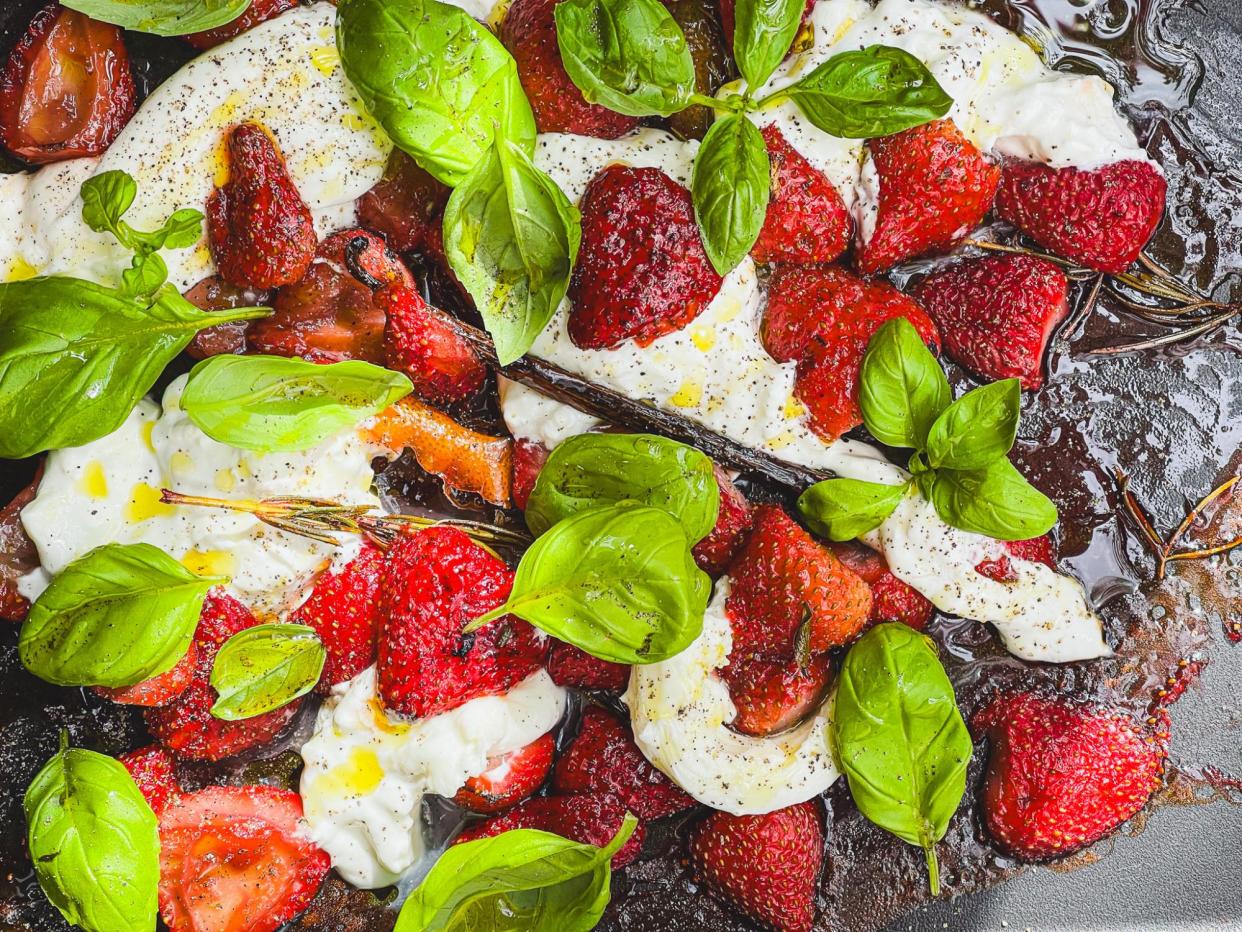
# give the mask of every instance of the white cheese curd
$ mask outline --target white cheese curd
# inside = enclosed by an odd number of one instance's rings
[[[828,789],[839,776],[829,744],[829,699],[811,716],[792,729],[765,737],[746,736],[728,728],[737,713],[725,682],[713,673],[727,665],[732,646],[732,633],[725,607],[731,582],[725,576],[718,581],[699,637],[679,655],[655,664],[634,666],[624,700],[630,711],[635,741],[650,761],[700,803],[736,815],[765,813],[811,799]]]
[[[537,441],[550,450],[570,437],[589,432],[602,423],[599,419],[553,399],[519,383],[500,377],[498,387],[503,415],[510,432],[516,437]]]
[[[0,176],[0,200],[8,219],[0,233],[0,277],[17,278],[38,274],[68,274],[114,285],[131,257],[110,235],[92,232],[82,221],[78,190],[83,180],[100,172],[117,169],[127,171],[137,181],[137,199],[124,219],[140,229],[155,228],[180,207],[203,210],[215,184],[227,181],[226,137],[230,128],[244,121],[258,121],[270,130],[278,142],[296,186],[315,216],[321,234],[353,222],[353,201],[380,179],[392,144],[366,114],[341,67],[334,40],[335,6],[325,1],[308,7],[297,7],[192,60],[151,94],[104,156],[53,165],[34,173]],[[195,248],[164,251],[171,284],[183,291],[214,271],[204,237]]]
[[[117,431],[84,445],[49,452],[37,494],[21,513],[22,524],[39,551],[41,567],[21,580],[21,593],[32,600],[45,588],[48,580],[70,562],[104,543],[147,543],[157,546],[197,573],[231,577],[230,589],[260,613],[278,613],[299,604],[313,579],[333,558],[348,559],[358,548],[357,537],[342,534],[340,548],[276,530],[248,514],[198,506],[173,506],[160,503],[161,488],[214,498],[259,499],[278,497],[318,497],[351,504],[380,505],[372,490],[371,451],[354,430],[348,429],[306,451],[263,454],[237,449],[206,437],[178,407],[185,376],[169,384],[162,407],[143,399]]]
[[[319,712],[314,733],[300,751],[305,763],[300,788],[311,838],[330,854],[333,867],[351,884],[368,889],[393,884],[421,858],[425,850],[420,825],[421,800],[428,792],[450,797],[471,777],[488,769],[488,760],[526,746],[556,726],[565,710],[566,693],[541,669],[503,695],[476,698],[448,712],[413,722],[388,715],[378,697],[375,667],[338,686]]]

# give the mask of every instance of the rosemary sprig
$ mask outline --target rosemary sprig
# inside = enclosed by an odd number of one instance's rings
[[[1169,562],[1203,559],[1222,554],[1242,545],[1242,536],[1216,545],[1188,550],[1174,551],[1187,532],[1211,505],[1234,488],[1242,477],[1236,476],[1223,483],[1205,496],[1189,511],[1178,527],[1167,540],[1162,539],[1155,529],[1144,508],[1130,489],[1128,476],[1118,468],[1115,472],[1115,478],[1126,508],[1141,530],[1144,538],[1153,551],[1157,561],[1157,580],[1163,580]]]

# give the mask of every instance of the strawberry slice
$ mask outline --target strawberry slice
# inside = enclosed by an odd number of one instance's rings
[[[709,534],[693,546],[692,552],[698,566],[710,575],[717,577],[723,573],[742,545],[752,525],[753,515],[751,505],[719,466],[714,466],[714,473],[720,493],[720,503],[716,522]]]
[[[159,914],[172,932],[273,932],[309,906],[330,867],[330,857],[307,838],[301,827],[303,808],[298,793],[276,787],[251,785],[243,786],[211,786],[176,798],[159,813],[160,857]]]
[[[1018,577],[1010,561],[1010,556],[1017,559],[1042,563],[1052,569],[1056,569],[1056,558],[1055,549],[1051,539],[1047,534],[1039,537],[1024,540],[1004,542],[1008,555],[982,561],[975,566],[975,571],[995,581],[1006,583],[1016,581]]]
[[[584,689],[622,691],[628,684],[630,669],[629,665],[599,659],[570,644],[559,641],[552,641],[546,668],[553,681],[562,686]]]
[[[823,824],[814,803],[806,802],[761,815],[738,816],[715,811],[693,832],[689,853],[696,873],[714,892],[753,919],[769,927],[792,932],[809,932],[813,925],[815,884],[823,858]]]
[[[438,227],[450,190],[415,163],[413,159],[398,149],[394,149],[381,180],[357,200],[357,213],[360,224],[383,235],[392,248],[402,253],[422,249],[432,228]]]
[[[842,198],[830,181],[791,146],[774,123],[761,130],[768,149],[771,168],[771,193],[765,221],[751,253],[756,262],[829,263],[836,259],[848,248],[852,232],[852,221]]]
[[[776,661],[752,657],[738,657],[718,672],[729,689],[730,696],[736,708],[736,716],[730,724],[734,730],[754,736],[766,736],[791,727],[821,705],[832,677],[831,660],[828,654],[822,653],[799,659]]]
[[[892,574],[882,554],[860,544],[849,542],[828,544],[840,561],[867,583],[872,592],[872,608],[867,626],[885,622],[903,623],[916,630],[923,631],[930,620],[934,610],[932,603],[916,590]]]
[[[27,534],[20,518],[21,510],[35,498],[42,475],[43,467],[40,463],[33,480],[0,510],[0,618],[12,621],[23,621],[31,604],[18,590],[19,579],[39,566],[39,558],[37,548]]]
[[[688,324],[705,309],[718,292],[722,282],[706,255],[695,221],[690,192],[658,169],[610,165],[593,178],[581,200],[582,230],[581,247],[568,290],[572,306],[567,328],[574,344],[583,349],[608,349],[632,339],[641,347]]]
[[[187,42],[197,49],[202,50],[213,48],[298,5],[298,0],[251,0],[250,4],[241,15],[229,22],[216,28],[182,36]]]
[[[870,236],[865,222],[861,222],[855,260],[858,270],[865,276],[881,272],[907,259],[952,247],[979,226],[990,208],[1000,182],[1001,170],[987,161],[979,150],[960,132],[951,120],[938,120],[899,133],[868,141],[869,157],[878,177],[879,191]]]
[[[158,745],[151,745],[122,754],[117,760],[124,765],[153,811],[158,815],[168,803],[181,795],[182,790],[176,776],[174,760],[164,748]]]
[[[477,393],[486,380],[487,370],[471,346],[444,312],[428,305],[414,288],[389,284],[375,292],[373,302],[384,311],[387,319],[384,338],[386,366],[404,373],[411,379],[417,396],[431,403],[444,405],[463,400]]]
[[[512,488],[512,500],[514,506],[524,511],[538,475],[551,452],[541,442],[525,438],[516,438],[513,445]]]
[[[555,751],[554,733],[549,732],[522,748],[499,757],[489,759],[487,768],[483,773],[469,778],[453,797],[454,803],[476,813],[493,814],[508,808],[531,796],[542,785],[551,767]]]
[[[147,707],[158,707],[168,704],[183,692],[193,680],[197,666],[198,650],[192,641],[185,655],[169,671],[127,687],[110,688],[106,687],[92,687],[95,693],[116,703]]]

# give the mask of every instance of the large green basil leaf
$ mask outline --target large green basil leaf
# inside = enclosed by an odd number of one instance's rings
[[[832,737],[836,753],[858,809],[873,823],[925,851],[932,895],[938,895],[939,883],[935,843],[941,839],[964,794],[967,771],[973,744],[956,702],[953,689],[930,639],[901,623],[885,623],[870,630],[848,651],[839,674],[832,719]]]
[[[952,400],[951,390],[943,370],[912,324],[902,316],[884,323],[869,340],[860,371],[859,403],[867,429],[882,443],[892,446],[920,449],[925,445],[931,425]]]
[[[659,0],[561,0],[554,9],[559,48],[566,71],[588,101],[629,116],[670,116],[688,107],[696,86],[693,60],[683,31]]]
[[[507,603],[467,626],[468,631],[511,612],[544,631],[599,658],[620,663],[654,663],[679,653],[700,634],[711,581],[696,565],[680,523],[663,510],[629,501],[579,512],[563,520],[539,537],[521,558]]]
[[[604,848],[575,842],[557,835],[534,829],[519,829],[449,847],[402,907],[394,932],[435,932],[441,930],[496,932],[503,930],[557,930],[561,932],[587,932],[597,924],[610,900],[611,858],[631,836],[638,821],[628,812],[618,832]]]
[[[514,60],[497,38],[463,9],[437,0],[341,0],[338,7],[337,44],[345,71],[369,111],[396,144],[437,179],[453,187],[459,183],[484,154],[498,134],[529,153],[533,151],[536,129],[533,115],[519,80]]]
[[[500,137],[449,197],[442,225],[446,255],[459,280],[474,299],[494,343],[500,365],[507,365],[525,354],[556,311],[567,290],[581,235],[579,213],[551,179],[534,165],[524,150],[512,141]]]
[[[62,0],[62,5],[83,13],[93,18],[132,30],[166,36],[176,36],[215,28],[230,22],[238,17],[250,6],[251,0]]]
[[[714,528],[719,505],[719,489],[710,457],[687,445],[658,436],[642,434],[584,434],[569,438],[554,449],[538,475],[524,515],[528,526],[538,536],[563,519],[588,508],[630,500],[660,508],[679,520],[689,542],[696,543]]]
[[[875,45],[859,51],[842,52],[830,58],[794,84],[779,93],[795,100],[809,120],[822,131],[838,137],[864,139],[893,134],[941,118],[951,109],[953,102],[922,62],[907,52],[894,47]]]
[[[43,892],[69,923],[91,932],[155,932],[159,873],[159,841],[156,817],[124,766],[113,758],[83,748],[62,748],[35,776],[24,796],[30,859]]]
[[[715,122],[708,131],[695,157],[692,180],[692,196],[696,219],[705,250],[717,272],[725,276],[743,259],[757,240],[765,219],[771,187],[771,168],[766,144],[758,128],[742,114],[731,114]]]
[[[807,489],[798,499],[797,508],[814,532],[833,541],[853,540],[880,525],[893,511],[907,492],[910,483],[891,485],[842,478],[821,481]]]
[[[756,90],[764,84],[787,54],[800,26],[806,4],[805,0],[737,0],[734,7],[734,36],[725,38],[731,41],[737,67],[751,90]]]
[[[200,361],[192,370],[179,403],[185,414],[209,437],[235,447],[263,452],[305,450],[386,408],[413,390],[407,376],[357,359],[325,365],[288,357],[219,355]]]
[[[1006,457],[1000,457],[982,469],[972,470],[939,469],[919,476],[920,487],[945,522],[955,527],[1001,540],[1024,540],[1044,534],[1057,522],[1057,510],[1055,504],[1026,480]]]
[[[60,686],[127,687],[169,670],[187,653],[207,590],[227,579],[197,576],[162,551],[148,544],[110,544],[99,546],[66,566],[32,605],[19,635],[19,656],[24,666],[36,676]]]
[[[1011,378],[976,388],[953,403],[940,414],[930,429],[926,444],[928,464],[933,468],[949,468],[963,470],[980,469],[1008,453],[1015,441],[1021,412],[1021,388],[1018,379]]]
[[[306,625],[287,623],[266,623],[240,631],[225,642],[214,660],[209,682],[219,696],[210,711],[213,716],[228,721],[247,719],[281,707],[306,694],[317,684],[326,659],[326,651],[315,630]]]

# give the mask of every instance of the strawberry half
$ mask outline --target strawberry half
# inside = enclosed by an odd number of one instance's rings
[[[403,253],[423,248],[430,231],[439,225],[441,215],[450,191],[399,149],[393,149],[381,180],[357,200],[358,222],[367,228],[382,234],[393,249]]]
[[[470,397],[483,386],[488,370],[445,312],[428,305],[414,288],[394,284],[377,289],[373,300],[386,314],[384,342],[387,367],[404,373],[410,378],[417,396],[430,403],[445,405]]]
[[[549,451],[541,442],[525,438],[516,438],[513,445],[512,470],[512,501],[514,506],[524,511],[538,476],[549,455]]]
[[[693,546],[692,553],[698,566],[710,575],[717,577],[723,573],[742,545],[753,523],[753,513],[751,505],[719,466],[714,466],[714,473],[720,493],[718,515],[714,526],[709,534]]]
[[[130,686],[117,688],[93,687],[95,693],[116,703],[147,707],[156,707],[168,704],[185,690],[193,680],[197,664],[197,649],[192,641],[186,653],[169,671]]]
[[[599,659],[570,644],[559,641],[552,642],[546,667],[553,681],[562,686],[584,689],[622,691],[627,687],[630,671],[629,665]]]
[[[188,34],[182,37],[196,49],[205,50],[215,47],[298,5],[298,0],[252,0],[243,13],[231,21],[213,29]]]
[[[1024,540],[1003,542],[1009,555],[982,561],[974,567],[976,572],[994,581],[1006,583],[1016,581],[1018,577],[1008,556],[1018,559],[1042,563],[1055,570],[1056,566],[1056,553],[1051,539],[1047,534],[1039,537]]]
[[[522,748],[499,757],[489,759],[487,769],[482,773],[468,779],[452,798],[454,803],[476,813],[493,814],[517,804],[537,791],[544,781],[551,767],[555,751],[554,735],[550,732]]]
[[[26,532],[20,518],[21,512],[34,498],[37,493],[43,470],[40,463],[33,480],[16,494],[13,499],[0,510],[0,620],[23,621],[29,611],[30,603],[19,591],[19,580],[40,565],[37,548]]]
[[[182,790],[175,774],[174,760],[164,748],[158,745],[151,745],[122,754],[117,760],[124,765],[153,811],[158,815],[168,803],[179,796]]]
[[[728,688],[737,713],[730,725],[735,731],[754,736],[765,736],[789,728],[805,717],[822,703],[832,678],[831,660],[828,654],[822,653],[799,659],[773,661],[755,657],[738,657],[718,672]]]
[[[916,630],[922,631],[930,620],[934,610],[932,603],[916,590],[892,574],[883,556],[874,550],[857,543],[843,542],[828,545],[841,561],[867,583],[872,592],[872,607],[868,626],[884,622],[896,622],[903,623]]]

